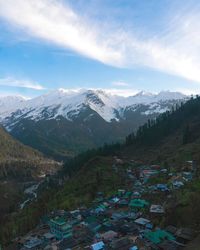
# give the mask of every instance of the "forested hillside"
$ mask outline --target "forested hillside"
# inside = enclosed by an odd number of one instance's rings
[[[0,126],[0,225],[3,226],[4,224],[4,220],[7,221],[7,216],[9,217],[12,213],[18,211],[20,202],[22,202],[24,198],[24,189],[27,183],[31,182],[36,181],[41,174],[51,173],[56,170],[59,166],[55,161],[47,159],[47,158],[37,151],[29,147],[22,144],[16,140],[10,135]]]
[[[150,161],[168,161],[171,163],[175,162],[176,163],[193,158],[194,159],[200,161],[200,154],[199,156],[200,145],[200,97],[197,96],[196,98],[192,98],[186,103],[180,106],[178,106],[170,112],[165,113],[160,115],[157,119],[153,120],[149,120],[146,124],[142,126],[138,129],[137,133],[132,133],[126,137],[126,147],[122,154],[128,155],[131,154],[136,158],[140,158],[142,153],[143,159]]]
[[[18,217],[14,216],[7,221],[2,230],[2,239],[12,236],[17,236],[9,231],[14,228],[21,233],[32,228],[46,212],[56,208],[63,209],[75,208],[80,205],[89,204],[95,196],[96,192],[103,191],[107,195],[111,194],[116,188],[120,188],[122,184],[126,186],[125,180],[122,174],[127,167],[126,162],[137,162],[154,164],[155,163],[171,169],[180,170],[186,161],[191,160],[196,160],[197,164],[197,173],[199,173],[200,155],[199,156],[200,144],[200,97],[190,99],[186,104],[185,104],[161,115],[156,120],[150,121],[143,126],[139,128],[137,133],[128,135],[124,144],[105,145],[101,148],[88,151],[78,156],[66,163],[63,169],[49,186],[47,190],[40,196],[38,201],[28,208],[20,213]],[[193,226],[197,217],[196,210],[192,210],[191,206],[200,194],[199,183],[199,176],[193,184],[187,186],[182,193],[177,193],[174,199],[179,200],[180,207],[173,211],[165,221],[173,221],[184,225],[189,223]],[[119,171],[117,174],[113,168],[113,163],[116,156],[124,161],[125,165],[119,165]],[[191,213],[190,222],[185,219],[185,213]],[[56,184],[58,180],[63,180],[63,185],[59,187]],[[178,222],[173,218],[179,218]],[[198,229],[198,224],[194,226]],[[187,194],[187,198],[184,194]]]
[[[14,177],[14,178],[18,177],[20,178],[24,176],[29,177],[34,176],[38,174],[51,168],[56,163],[52,161],[45,158],[42,154],[35,150],[29,147],[22,144],[16,140],[10,135],[0,126],[0,178],[6,178],[6,177],[10,178]]]
[[[143,91],[133,96],[127,97],[114,96],[101,90],[81,90],[77,92],[70,92],[63,90],[59,90],[28,100],[20,100],[16,99],[16,102],[9,98],[0,98],[0,103],[5,104],[0,106],[0,122],[13,136],[24,144],[32,147],[57,160],[65,160],[89,149],[101,147],[105,143],[122,142],[125,136],[130,133],[137,130],[138,126],[143,125],[148,119],[152,119],[164,112],[171,109],[175,104],[179,104],[186,101],[188,97],[180,93],[166,91],[155,94],[147,93]],[[7,103],[13,103],[9,109]]]

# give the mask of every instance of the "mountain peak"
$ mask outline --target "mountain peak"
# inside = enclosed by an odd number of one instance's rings
[[[139,97],[140,96],[153,96],[153,93],[142,90],[143,91],[138,92],[135,96]]]
[[[172,92],[168,90],[169,91],[162,91],[157,94],[157,97],[163,100],[176,100],[186,98],[187,96],[179,92]]]
[[[138,104],[149,105],[152,103],[158,103],[164,101],[178,100],[186,98],[186,96],[178,92],[162,91],[157,94],[153,94],[149,92],[145,91],[139,91],[136,95],[128,97],[124,97],[114,96],[103,90],[99,89],[58,89],[32,99],[26,100],[21,97],[0,97],[0,119],[2,120],[6,118],[11,116],[19,110],[23,117],[25,117],[34,120],[34,119],[39,120],[48,118],[49,119],[54,119],[59,116],[63,116],[65,118],[70,120],[79,115],[83,108],[87,107],[95,112],[100,116],[106,121],[109,122],[114,119],[118,121],[119,117],[123,118],[122,110],[127,107],[133,106]]]

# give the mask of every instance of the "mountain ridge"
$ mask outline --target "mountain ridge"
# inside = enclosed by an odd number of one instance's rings
[[[67,116],[67,112],[77,111],[77,113],[83,104],[87,105],[96,112],[103,117],[103,119],[109,122],[113,119],[119,120],[113,115],[114,109],[118,111],[134,105],[141,104],[150,104],[156,102],[160,102],[174,100],[179,100],[187,98],[187,96],[179,92],[162,91],[157,94],[154,94],[142,91],[132,96],[126,97],[108,94],[108,93],[102,90],[86,90],[82,89],[78,91],[69,91],[62,89],[57,89],[59,90],[52,91],[44,95],[39,96],[31,99],[24,99],[21,97],[9,96],[11,97],[0,97],[0,118],[4,120],[6,118],[18,110],[20,110],[34,117],[34,110],[37,110],[36,118],[40,119],[39,114],[40,111],[45,108],[49,108],[50,112],[54,108],[60,111],[55,115],[63,115],[65,118],[70,119]],[[96,109],[98,104],[102,110]],[[5,106],[10,106],[8,111]],[[103,110],[103,106],[107,108],[107,110]],[[63,109],[59,109],[59,106],[63,107]],[[50,117],[51,119],[56,118],[54,117]]]
[[[134,96],[128,97],[123,97],[109,94],[102,90],[83,90],[73,91],[60,89],[32,99],[18,102],[18,106],[13,104],[15,106],[13,110],[6,110],[2,112],[3,106],[0,106],[0,118],[3,125],[12,135],[23,143],[37,149],[45,154],[58,160],[62,160],[91,148],[95,148],[101,146],[105,143],[111,143],[123,140],[126,135],[136,130],[140,125],[144,124],[147,120],[156,118],[159,114],[172,109],[174,106],[186,101],[188,97],[180,93],[167,91],[156,94],[152,94],[140,92]]]

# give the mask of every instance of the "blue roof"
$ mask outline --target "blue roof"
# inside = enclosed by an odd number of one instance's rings
[[[91,246],[92,248],[92,250],[102,250],[104,248],[105,244],[104,245],[103,241],[96,243]]]
[[[134,246],[129,249],[130,250],[138,250],[138,247],[136,246]]]
[[[165,184],[157,184],[157,188],[167,188],[167,185]]]

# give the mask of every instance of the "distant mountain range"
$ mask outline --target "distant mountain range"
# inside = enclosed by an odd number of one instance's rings
[[[129,133],[136,130],[138,126],[166,111],[172,109],[172,107],[181,102],[185,102],[189,97],[178,92],[165,91],[155,94],[142,91],[133,96],[127,97],[112,95],[102,90],[86,90],[72,91],[60,89],[38,97],[29,100],[16,96],[0,97],[0,120],[4,127],[15,137],[24,143],[33,147],[48,155],[59,159],[63,159],[85,150],[85,149],[99,146],[105,143],[120,141]]]

